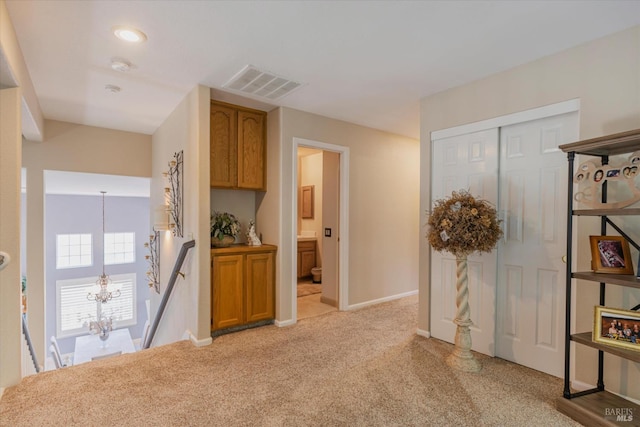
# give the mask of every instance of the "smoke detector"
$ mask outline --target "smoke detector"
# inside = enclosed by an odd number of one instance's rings
[[[264,98],[271,100],[277,100],[291,93],[303,84],[283,77],[270,72],[262,71],[251,65],[247,65],[222,86],[222,87],[246,94]]]
[[[116,71],[121,72],[125,72],[130,71],[133,67],[131,63],[130,62],[120,58],[113,58],[111,61],[111,68]]]
[[[121,88],[118,86],[110,84],[108,84],[104,87],[107,92],[113,93],[117,93],[121,91]]]

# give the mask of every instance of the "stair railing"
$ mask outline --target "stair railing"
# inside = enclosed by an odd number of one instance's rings
[[[181,269],[187,254],[188,250],[195,246],[195,240],[190,240],[192,241],[185,242],[182,246],[173,269],[169,282],[168,287],[164,294],[148,335],[141,349],[148,349],[152,342],[157,329],[177,279],[178,275],[185,276],[180,270]]]
[[[38,364],[36,355],[29,332],[26,320],[26,313],[22,313],[22,330],[27,343],[31,358],[33,362],[36,372],[39,373],[40,371],[40,365]]]

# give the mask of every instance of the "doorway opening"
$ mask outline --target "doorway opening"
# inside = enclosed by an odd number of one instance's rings
[[[294,138],[293,199],[293,213],[292,230],[294,253],[292,289],[292,311],[294,320],[311,317],[337,310],[344,310],[346,306],[348,230],[347,226],[348,210],[347,194],[348,166],[348,148],[309,140]]]

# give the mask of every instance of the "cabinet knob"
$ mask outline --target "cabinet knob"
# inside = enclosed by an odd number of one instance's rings
[[[566,255],[563,255],[561,259],[563,263],[567,264],[565,263],[567,263],[567,259]]]

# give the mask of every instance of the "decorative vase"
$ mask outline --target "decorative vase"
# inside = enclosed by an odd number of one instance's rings
[[[214,247],[227,247],[231,245],[235,240],[235,237],[233,236],[228,235],[224,235],[222,239],[220,239],[216,237],[211,237],[211,245]]]
[[[456,260],[456,273],[457,277],[456,288],[457,291],[456,300],[457,313],[454,322],[457,326],[455,338],[455,348],[453,352],[447,359],[447,364],[452,367],[467,372],[480,372],[481,366],[471,352],[471,347],[472,343],[470,331],[470,327],[473,323],[470,318],[467,264],[467,256],[458,256]]]

